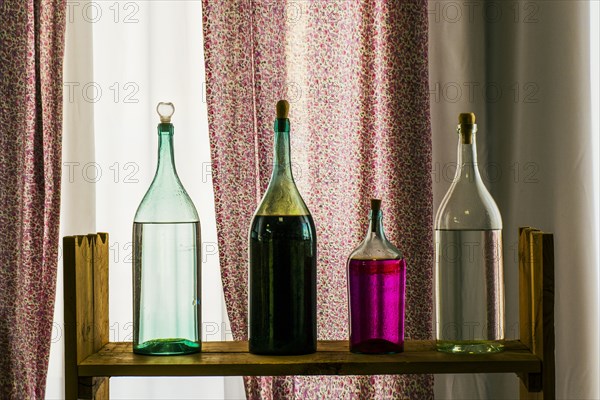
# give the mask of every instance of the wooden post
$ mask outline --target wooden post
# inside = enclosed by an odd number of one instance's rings
[[[521,399],[555,399],[555,357],[554,306],[554,260],[553,235],[531,228],[519,228],[519,284],[520,306],[520,339],[531,351],[535,355],[542,360],[542,372],[538,374],[529,374],[521,377],[522,383],[520,389]]]
[[[103,400],[109,398],[109,378],[92,378],[88,377],[80,378],[78,374],[78,364],[92,354],[100,350],[108,341],[109,326],[108,313],[108,233],[98,233],[85,236],[71,236],[63,238],[64,258],[64,302],[65,324],[65,396],[67,400],[76,399],[94,399]]]

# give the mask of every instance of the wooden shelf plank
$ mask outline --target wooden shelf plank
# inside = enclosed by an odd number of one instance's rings
[[[520,230],[519,252],[520,276],[521,341],[507,341],[504,353],[484,355],[454,355],[435,352],[433,341],[406,341],[404,353],[393,355],[365,355],[349,353],[347,341],[319,341],[317,353],[303,356],[261,356],[249,354],[247,342],[204,342],[202,353],[187,356],[153,357],[132,354],[131,343],[108,343],[108,235],[104,233],[64,238],[65,308],[65,394],[67,399],[84,399],[107,400],[109,396],[109,376],[169,376],[352,375],[457,373],[517,373],[523,383],[521,399],[553,398],[555,390],[554,351],[554,321],[553,317],[554,289],[553,235],[526,228]]]
[[[183,356],[146,356],[133,354],[130,342],[110,343],[78,364],[79,376],[239,376],[304,375],[359,375],[392,374],[454,373],[537,373],[541,371],[541,360],[533,354],[520,341],[506,341],[506,351],[497,354],[475,355],[455,355],[436,352],[432,341],[406,341],[404,353],[391,355],[375,355],[355,354],[348,352],[348,341],[320,341],[318,345],[318,351],[314,354],[298,356],[261,356],[248,353],[247,342],[204,342],[202,353]]]

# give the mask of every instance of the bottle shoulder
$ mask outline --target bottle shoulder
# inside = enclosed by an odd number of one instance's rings
[[[362,260],[373,260],[396,259],[402,259],[403,255],[400,250],[396,248],[393,244],[386,239],[373,232],[369,232],[367,236],[355,250],[350,254],[349,259]]]
[[[465,182],[463,179],[453,182],[443,199],[438,209],[435,220],[435,229],[464,230],[493,230],[502,229],[502,219],[497,205],[493,198],[481,180],[476,180],[473,182]]]
[[[259,215],[266,216],[270,215],[275,216],[291,216],[309,215],[311,214],[293,180],[285,177],[272,179],[254,215]]]
[[[135,214],[134,222],[138,223],[161,222],[199,222],[199,217],[195,206],[189,195],[183,186],[178,180],[169,184],[160,185],[155,179],[145,194]]]

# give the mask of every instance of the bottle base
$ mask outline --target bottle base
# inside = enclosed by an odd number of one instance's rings
[[[134,346],[132,351],[136,354],[149,355],[180,355],[197,353],[201,351],[201,343],[190,341],[191,340],[176,338],[178,339],[162,339],[150,340]]]
[[[305,355],[312,354],[316,352],[316,350],[311,350],[293,351],[291,352],[287,351],[283,352],[275,350],[249,350],[249,353],[256,355],[275,356],[288,356]]]
[[[311,354],[316,352],[316,343],[309,345],[299,345],[293,346],[289,344],[276,345],[270,346],[257,344],[250,341],[249,344],[249,353],[257,355],[302,355]]]
[[[504,351],[504,344],[500,341],[488,341],[482,340],[480,341],[437,341],[436,344],[437,351],[455,354],[487,354],[498,353]]]
[[[403,342],[399,344],[383,339],[369,339],[361,342],[355,343],[350,343],[350,350],[352,353],[367,354],[391,354],[400,353],[404,351],[404,344]]]

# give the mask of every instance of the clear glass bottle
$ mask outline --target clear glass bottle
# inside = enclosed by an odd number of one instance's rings
[[[158,164],[154,178],[135,214],[133,229],[133,288],[134,334],[133,349],[134,353],[152,355],[172,355],[193,353],[201,351],[201,308],[200,304],[201,264],[200,221],[195,207],[176,173],[173,149],[174,126],[169,122],[175,107],[170,103],[159,103],[157,110],[160,116],[158,127]]]
[[[348,260],[347,269],[349,308],[350,338],[350,351],[360,353],[397,353],[403,351],[404,344],[406,262],[401,252],[386,239],[383,228],[383,215],[380,208],[382,200],[372,199],[371,204],[369,229],[364,240],[351,254]]]
[[[503,350],[504,330],[504,295],[502,237],[502,220],[497,205],[482,181],[477,164],[476,133],[475,114],[465,113],[459,116],[458,132],[459,136],[457,170],[453,181],[438,210],[435,221],[435,254],[436,316],[437,322],[436,331],[437,349],[444,352],[457,353],[495,353]]]
[[[277,102],[277,117],[275,124],[273,171],[270,183],[253,218],[249,235],[249,352],[257,354],[308,354],[316,351],[317,330],[316,309],[316,297],[317,251],[316,232],[312,217],[295,184],[292,174],[290,159],[290,123],[287,117],[289,106],[286,100]]]

